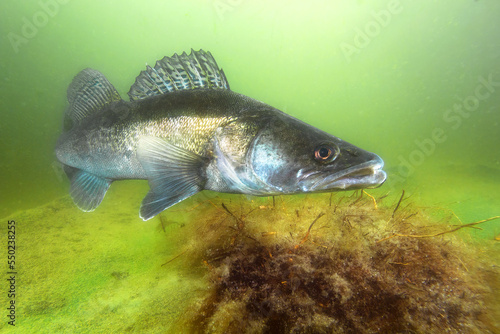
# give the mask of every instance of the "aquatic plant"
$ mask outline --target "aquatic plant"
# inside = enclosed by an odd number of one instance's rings
[[[404,203],[403,195],[396,204],[378,208],[376,199],[362,192],[353,197],[342,195],[318,195],[305,197],[285,203],[281,197],[274,205],[269,202],[257,203],[244,198],[235,202],[218,198],[211,200],[212,206],[199,217],[203,225],[197,228],[198,238],[189,245],[191,264],[203,263],[211,286],[187,311],[177,326],[185,331],[197,333],[463,333],[495,333],[494,310],[498,313],[498,298],[489,298],[498,288],[500,274],[497,267],[485,264],[477,258],[477,247],[468,247],[467,234],[457,235],[460,230],[476,226],[486,221],[453,226],[453,215],[444,215],[445,221],[438,222],[435,215],[430,215],[424,210]]]

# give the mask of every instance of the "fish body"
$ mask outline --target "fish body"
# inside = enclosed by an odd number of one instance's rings
[[[363,150],[286,114],[264,103],[230,90],[223,71],[219,69],[211,54],[200,50],[164,58],[153,68],[149,67],[139,75],[129,93],[131,101],[123,101],[116,90],[100,72],[87,68],[78,74],[68,88],[68,106],[65,119],[65,128],[57,143],[56,154],[71,182],[71,196],[78,207],[85,211],[92,211],[100,204],[112,181],[124,179],[147,179],[151,189],[142,202],[140,216],[146,221],[167,208],[205,189],[229,193],[239,193],[261,196],[342,190],[375,187],[385,182],[386,174],[382,170],[383,162],[377,155]]]

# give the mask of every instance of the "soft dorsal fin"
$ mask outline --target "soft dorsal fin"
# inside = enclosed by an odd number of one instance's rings
[[[69,103],[69,107],[66,111],[66,116],[74,124],[79,122],[89,115],[98,111],[108,104],[121,99],[120,95],[111,83],[106,78],[103,74],[96,70],[87,68],[77,74],[69,86],[67,92],[67,98]]]
[[[192,50],[188,56],[184,51],[181,55],[175,54],[171,57],[166,57],[156,62],[154,68],[147,66],[146,70],[141,72],[132,86],[128,94],[131,100],[137,100],[149,97],[179,90],[202,88],[210,88],[229,89],[229,85],[222,69],[219,69],[217,64],[210,52],[206,52],[202,50],[196,51]]]

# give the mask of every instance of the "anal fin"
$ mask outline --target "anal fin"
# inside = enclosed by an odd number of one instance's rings
[[[137,152],[139,160],[145,170],[150,186],[150,190],[143,200],[140,211],[140,217],[144,220],[150,219],[164,210],[195,194],[203,189],[206,179],[204,172],[205,160],[196,154],[171,144],[161,138],[151,137],[144,137],[140,139]]]
[[[86,212],[93,211],[100,205],[112,181],[112,180],[100,177],[82,170],[65,165],[64,169],[71,183],[70,194],[74,202],[81,210]]]

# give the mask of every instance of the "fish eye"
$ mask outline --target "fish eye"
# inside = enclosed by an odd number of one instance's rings
[[[314,151],[314,157],[316,161],[323,163],[328,163],[332,161],[338,156],[339,152],[339,150],[337,146],[331,143],[324,143],[317,146]]]

